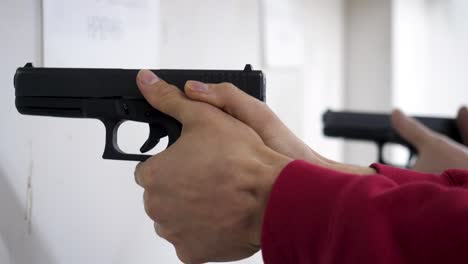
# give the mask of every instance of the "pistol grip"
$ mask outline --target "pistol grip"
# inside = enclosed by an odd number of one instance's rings
[[[385,161],[383,151],[384,151],[383,148],[385,143],[383,142],[377,142],[378,150],[378,161],[379,163],[388,165]]]

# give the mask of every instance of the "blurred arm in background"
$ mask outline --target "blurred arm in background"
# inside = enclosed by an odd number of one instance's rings
[[[463,145],[455,142],[445,136],[432,131],[415,119],[406,115],[401,110],[395,110],[392,114],[392,124],[402,137],[415,146],[418,151],[418,157],[412,169],[422,172],[433,173],[440,173],[448,169],[468,169],[468,111],[467,107],[463,107],[458,111],[457,120],[457,124],[463,141]]]

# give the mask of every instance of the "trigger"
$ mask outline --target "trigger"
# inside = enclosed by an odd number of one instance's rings
[[[141,146],[140,151],[141,153],[145,153],[149,151],[155,147],[159,142],[161,138],[162,138],[168,135],[167,134],[166,130],[162,127],[158,125],[154,125],[150,124],[150,131],[149,136],[145,143]]]

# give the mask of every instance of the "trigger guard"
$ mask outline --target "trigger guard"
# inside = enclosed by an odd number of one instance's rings
[[[149,128],[150,130],[148,139],[145,142],[141,147],[140,150],[141,153],[145,153],[149,151],[155,147],[160,141],[160,139],[168,135],[165,128],[159,125],[151,124],[150,123]]]

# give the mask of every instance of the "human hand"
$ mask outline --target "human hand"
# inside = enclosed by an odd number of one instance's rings
[[[209,84],[193,81],[188,81],[185,87],[185,94],[191,99],[210,104],[219,108],[252,128],[262,139],[265,144],[272,149],[290,158],[304,160],[320,166],[348,173],[363,174],[371,174],[376,173],[374,169],[367,167],[361,167],[339,163],[328,159],[315,152],[287,128],[278,117],[266,104],[247,94],[230,83],[213,84]]]
[[[157,109],[175,118],[183,124],[181,136],[174,144],[164,151],[139,164],[134,172],[137,183],[145,189],[144,196],[145,209],[150,218],[154,220],[156,233],[173,244],[181,261],[188,263],[199,263],[211,261],[228,261],[246,258],[259,250],[263,215],[271,187],[282,169],[292,160],[274,151],[265,145],[260,137],[248,126],[213,106],[188,99],[179,89],[157,78],[148,71],[139,71],[137,83],[142,93],[150,104]]]
[[[461,107],[457,116],[457,123],[464,145],[456,142],[445,136],[432,131],[414,118],[405,115],[402,111],[396,110],[392,113],[392,125],[400,135],[417,149],[418,153],[417,159],[412,169],[423,172],[434,173],[440,173],[447,169],[459,168],[460,169],[468,169],[468,109],[465,107]]]

